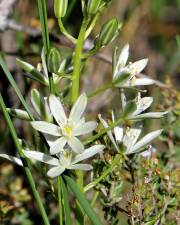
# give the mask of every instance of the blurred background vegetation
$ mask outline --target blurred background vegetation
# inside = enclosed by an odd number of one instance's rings
[[[110,46],[105,48],[101,53],[104,60],[95,57],[89,60],[83,75],[81,82],[81,89],[89,93],[112,79],[111,70],[111,66],[107,62],[111,57],[114,46],[122,47],[125,43],[130,42],[130,59],[134,61],[139,59],[149,57],[149,63],[144,73],[156,80],[161,81],[156,86],[148,88],[148,94],[154,97],[154,110],[166,111],[170,112],[167,117],[163,120],[161,125],[164,129],[164,133],[156,144],[157,151],[151,160],[142,158],[138,159],[139,163],[136,169],[137,176],[139,181],[136,187],[136,196],[127,195],[127,189],[119,188],[118,200],[120,196],[122,208],[134,206],[134,212],[139,211],[139,204],[143,203],[143,212],[151,223],[141,223],[146,225],[155,224],[155,215],[163,209],[165,210],[163,219],[159,224],[171,225],[180,224],[180,213],[178,196],[180,196],[180,170],[178,166],[180,158],[180,49],[180,0],[113,0],[111,6],[103,13],[94,30],[91,37],[86,42],[86,47],[91,46],[92,41],[98,33],[102,25],[107,19],[115,17],[124,23],[119,36]],[[27,100],[32,88],[42,89],[41,85],[25,79],[25,75],[16,64],[16,58],[22,58],[23,60],[36,65],[40,62],[40,55],[42,48],[42,42],[40,30],[40,23],[38,15],[37,1],[33,0],[17,0],[11,5],[5,23],[5,27],[0,21],[0,48],[4,55],[7,64]],[[27,188],[27,184],[20,169],[13,166],[8,163],[1,160],[0,169],[0,224],[19,224],[26,225],[37,224],[40,220],[38,214],[34,209],[34,203]],[[72,51],[72,47],[66,39],[61,35],[54,16],[52,0],[47,0],[48,22],[50,32],[53,45],[59,48],[62,54],[68,55]],[[101,112],[102,114],[105,108],[111,109],[112,106],[120,105],[120,101],[113,92],[109,90],[95,98],[92,99],[88,109],[90,113],[95,114]],[[82,17],[80,2],[79,0],[70,0],[68,12],[64,20],[64,24],[70,32],[76,36],[78,32]],[[0,152],[5,152],[9,154],[16,154],[15,148],[11,140],[9,132],[0,114]],[[0,88],[6,101],[8,107],[19,108],[20,104],[18,100],[1,70],[0,77]],[[131,224],[128,221],[128,215],[119,214],[119,222],[115,223],[113,217],[116,213],[117,207],[109,206],[102,195],[101,200],[104,205],[104,212],[111,216],[105,219],[111,224]],[[24,138],[27,140],[31,138],[28,133],[27,124],[18,120],[14,120],[19,137]],[[57,224],[57,214],[56,201],[52,198],[50,204],[48,204],[49,214],[54,225]],[[50,196],[48,195],[49,189],[45,184],[41,184],[40,188],[42,196],[46,196],[46,204]],[[159,127],[156,121],[145,121],[147,130]],[[0,3],[0,17],[5,11],[6,1],[1,0]],[[119,175],[119,187],[121,181],[130,179],[124,170],[124,174]],[[169,199],[174,200],[169,202]]]

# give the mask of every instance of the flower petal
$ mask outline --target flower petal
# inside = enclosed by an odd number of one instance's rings
[[[41,121],[34,121],[32,122],[31,123],[32,127],[37,130],[44,133],[56,136],[61,136],[60,129],[58,126],[47,122]]]
[[[93,121],[89,121],[89,122],[84,123],[80,125],[73,130],[73,135],[77,136],[82,135],[88,134],[89,133],[96,129],[97,125],[97,123]]]
[[[130,149],[129,150],[126,154],[131,154],[137,152],[138,152],[139,149],[146,146],[146,145],[161,134],[162,130],[163,129],[155,131],[154,131],[150,133],[145,136],[139,141]]]
[[[116,148],[117,151],[118,149],[118,147],[112,134],[111,130],[106,132],[108,133],[107,134],[115,148]],[[98,116],[100,121],[104,127],[104,128],[108,128],[109,127],[107,122],[102,118],[100,114]]]
[[[69,141],[68,139],[68,143],[70,147],[71,147],[74,152],[79,153],[83,152],[84,148],[84,146],[80,141],[78,138],[74,137],[72,137]]]
[[[146,66],[148,62],[148,59],[143,59],[139,60],[133,63],[128,65],[129,70],[132,76],[139,74]]]
[[[138,123],[139,124],[137,124],[130,128],[127,128],[125,134],[123,138],[123,143],[126,147],[127,148],[126,151],[130,151],[128,150],[131,149],[132,145],[133,147],[134,145],[138,139],[141,133],[142,129],[142,125]]]
[[[44,163],[56,166],[59,165],[59,160],[56,158],[55,158],[43,153],[35,151],[24,151],[24,155],[29,158],[32,159],[43,162]]]
[[[81,161],[91,157],[98,153],[102,152],[105,147],[104,145],[97,145],[93,146],[85,150],[83,153],[76,155],[72,162],[72,164],[74,164]]]
[[[138,78],[136,79],[132,82],[132,86],[137,86],[146,85],[150,85],[154,84],[154,80],[147,78]]]
[[[73,122],[77,122],[79,121],[81,117],[84,112],[87,105],[87,97],[85,93],[80,96],[79,97],[75,103],[72,108],[69,116],[69,120]]]
[[[93,167],[91,165],[87,164],[74,164],[76,165],[72,165],[67,169],[75,170],[79,170],[88,171],[93,169]]]
[[[58,153],[62,151],[63,151],[63,149],[65,145],[67,142],[67,140],[63,137],[62,137],[58,139],[51,145],[50,150],[50,154],[53,155]]]
[[[126,64],[128,59],[129,53],[129,44],[126,44],[123,48],[119,56],[116,66],[116,68],[113,75],[113,79],[115,79],[119,72]]]
[[[0,158],[1,157],[10,161],[20,166],[23,166],[22,160],[16,157],[5,154],[0,154]]]
[[[58,124],[62,124],[66,123],[67,119],[67,118],[62,105],[60,101],[56,96],[52,95],[50,95],[49,100],[50,109],[53,115],[53,116]]]
[[[114,129],[114,133],[116,141],[121,142],[122,142],[123,138],[123,128],[121,127],[115,127]]]
[[[48,170],[47,175],[52,178],[56,177],[62,174],[65,170],[65,168],[60,166],[56,167],[52,167],[52,168]]]
[[[59,140],[59,137],[50,135],[48,134],[44,134],[44,136],[49,146],[51,146],[58,138]]]
[[[161,118],[169,112],[151,112],[149,113],[145,113],[135,116],[130,116],[132,117],[128,119],[135,120],[139,120],[149,118],[153,119],[157,119]]]
[[[149,108],[153,101],[153,98],[151,97],[145,97],[143,98],[139,97],[141,98],[138,97],[136,104],[137,108],[135,112],[134,111],[133,116],[136,115],[137,115],[144,111],[148,108]]]

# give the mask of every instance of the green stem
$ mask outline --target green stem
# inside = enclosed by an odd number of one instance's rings
[[[32,121],[34,120],[34,117],[29,108],[26,102],[19,89],[13,77],[9,71],[6,64],[5,63],[1,55],[0,56],[0,64],[6,76],[14,90],[23,106],[27,112],[29,116]]]
[[[58,176],[58,197],[59,211],[59,225],[63,225],[63,217],[62,202],[62,191],[61,178],[62,177]]]
[[[101,176],[92,182],[87,185],[84,189],[84,192],[86,192],[95,186],[101,181],[109,175],[107,174],[110,174],[113,170],[119,163],[122,156],[118,154],[114,159],[110,167],[105,171],[104,172]]]
[[[63,199],[64,212],[65,220],[65,225],[69,225],[73,224],[71,222],[71,215],[69,203],[68,194],[67,187],[66,187],[64,182],[61,176],[61,183],[62,187]]]
[[[72,192],[73,192],[81,206],[86,213],[87,215],[94,225],[102,225],[102,223],[97,215],[92,208],[82,192],[81,192],[72,178],[68,176],[65,175],[63,176],[69,187]]]
[[[46,58],[50,47],[49,35],[48,28],[47,17],[46,2],[45,0],[38,0],[38,6],[40,19],[42,32],[42,33],[43,42]]]
[[[72,35],[71,36],[65,28],[62,22],[61,18],[58,18],[58,22],[61,32],[74,44],[76,44],[77,41]]]
[[[114,87],[112,83],[108,84],[103,85],[101,88],[100,88],[93,92],[89,94],[88,93],[88,98],[91,98],[99,94],[100,94],[105,91]]]
[[[8,113],[3,99],[1,93],[0,94],[0,106],[1,106],[4,117],[9,129],[16,147],[21,158],[23,159],[24,165],[23,169],[24,169],[26,175],[36,202],[41,214],[45,225],[50,225],[49,220],[48,218],[39,194],[36,189],[36,186],[34,180],[30,171],[28,167],[28,162],[25,157],[20,143],[17,136],[16,132],[10,117]]]
[[[75,102],[78,97],[79,93],[79,81],[80,77],[81,59],[83,49],[83,45],[86,33],[87,24],[87,20],[85,18],[82,23],[78,38],[75,50],[74,61],[74,68],[72,78],[73,78],[72,87],[72,99],[71,97],[72,105]]]
[[[95,141],[105,134],[106,133],[111,130],[118,125],[123,123],[125,121],[121,118],[123,117],[121,117],[113,123],[107,128],[101,129],[96,135],[92,136],[83,143],[85,145],[89,144]]]

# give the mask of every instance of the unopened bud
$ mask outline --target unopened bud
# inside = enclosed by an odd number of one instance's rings
[[[52,47],[54,48],[51,48],[48,54],[48,71],[52,73],[57,73],[59,69],[61,61],[61,56],[59,52],[56,48]]]
[[[87,13],[90,14],[96,14],[102,5],[103,1],[101,0],[89,0],[87,6]]]
[[[54,10],[56,18],[61,18],[65,16],[67,9],[68,4],[68,0],[54,0]]]

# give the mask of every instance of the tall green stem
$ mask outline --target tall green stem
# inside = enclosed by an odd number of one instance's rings
[[[72,78],[73,78],[72,85],[72,95],[71,99],[72,103],[74,103],[78,97],[79,93],[79,82],[80,76],[81,62],[81,58],[83,49],[83,45],[86,33],[87,23],[87,19],[85,18],[82,23],[78,38],[75,50],[74,61],[74,68]]]
[[[58,176],[58,196],[59,210],[59,225],[63,225],[63,217],[62,202],[62,189],[61,191],[62,187],[61,189],[62,185],[61,182],[61,178],[62,177]]]
[[[10,117],[7,111],[6,106],[2,97],[1,92],[0,95],[0,105],[5,119],[8,126],[14,142],[20,156],[23,160],[24,164],[24,167],[23,167],[29,183],[33,194],[36,201],[36,202],[41,214],[45,225],[50,225],[49,220],[48,218],[42,202],[38,192],[36,189],[36,186],[34,180],[30,171],[28,167],[28,162],[25,157],[23,153],[23,151],[19,141],[14,127]]]

